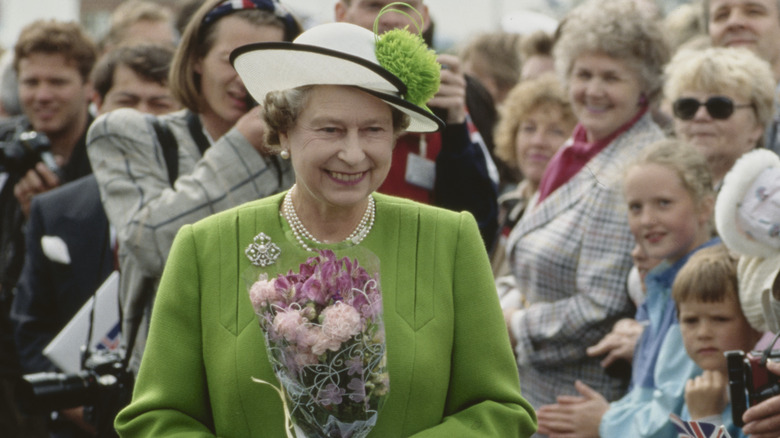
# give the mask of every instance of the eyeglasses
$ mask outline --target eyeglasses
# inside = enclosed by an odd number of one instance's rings
[[[733,113],[735,109],[752,107],[752,104],[747,104],[735,105],[730,98],[722,96],[709,97],[706,102],[701,102],[694,98],[680,98],[674,102],[673,109],[675,116],[683,120],[690,120],[694,118],[700,106],[704,105],[709,115],[714,119],[719,119],[724,120],[729,118]]]

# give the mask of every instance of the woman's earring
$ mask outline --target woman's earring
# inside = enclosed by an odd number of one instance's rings
[[[288,150],[287,149],[283,149],[282,151],[281,149],[280,156],[281,158],[286,160],[290,158],[290,154]]]

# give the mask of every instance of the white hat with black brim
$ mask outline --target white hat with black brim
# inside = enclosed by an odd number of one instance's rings
[[[262,103],[267,93],[310,85],[341,85],[358,87],[410,116],[409,132],[434,132],[445,126],[421,101],[418,105],[409,101],[409,87],[418,87],[417,81],[407,84],[396,75],[392,73],[377,60],[376,49],[377,38],[373,32],[350,23],[329,23],[313,27],[303,33],[291,43],[285,42],[256,43],[240,47],[231,53],[230,60],[251,96]],[[438,63],[436,65],[434,94],[438,87]],[[397,56],[403,59],[405,54],[400,50]],[[425,72],[430,80],[434,71]]]

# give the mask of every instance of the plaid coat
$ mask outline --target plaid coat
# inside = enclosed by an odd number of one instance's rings
[[[509,237],[508,254],[519,291],[525,294],[529,307],[514,316],[511,326],[518,343],[516,351],[524,396],[536,407],[555,402],[555,396],[563,394],[577,394],[573,381],[580,380],[602,393],[608,400],[618,399],[625,392],[627,380],[609,377],[599,364],[600,358],[589,358],[584,351],[610,331],[614,322],[623,317],[633,316],[634,309],[626,289],[626,279],[632,264],[630,254],[634,241],[629,229],[626,208],[621,187],[623,170],[646,146],[664,137],[648,113],[587,163],[585,167],[522,218]]]
[[[124,318],[122,330],[126,338],[140,319],[131,366],[137,367],[144,347],[153,293],[163,269],[175,236],[181,226],[193,223],[214,213],[285,190],[293,184],[293,174],[288,161],[261,156],[235,127],[217,140],[201,155],[188,123],[189,111],[184,110],[158,117],[160,122],[166,125],[175,139],[178,150],[178,176],[172,188],[162,148],[152,125],[152,116],[129,109],[120,109],[101,116],[92,125],[88,133],[87,151],[99,186],[104,207],[110,223],[116,228],[120,269],[120,296]]]

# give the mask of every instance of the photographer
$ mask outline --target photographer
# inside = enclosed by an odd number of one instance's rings
[[[86,154],[85,141],[86,131],[91,121],[88,111],[88,102],[93,90],[87,77],[95,61],[97,52],[94,44],[78,24],[39,20],[28,25],[21,31],[14,49],[14,70],[18,78],[20,103],[24,115],[3,121],[0,125],[0,141],[2,145],[0,156],[0,308],[3,313],[1,320],[7,320],[13,290],[24,260],[24,240],[23,229],[32,196],[90,173],[91,169]],[[10,324],[1,324],[0,328],[2,367],[0,384],[5,388],[19,372],[10,332]],[[45,155],[50,158],[50,165],[60,167],[60,176],[39,160]],[[13,402],[4,390],[3,401],[13,408]],[[21,151],[23,155],[20,159],[9,159],[9,155]],[[6,418],[9,410],[3,409],[2,418]],[[28,432],[20,431],[21,436],[30,436]],[[11,429],[9,433],[13,436],[18,431]],[[22,141],[23,133],[29,140]]]
[[[21,32],[15,46],[14,68],[18,78],[20,99],[24,116],[10,120],[0,128],[0,138],[5,141],[5,151],[18,141],[21,132],[32,130],[45,135],[49,143],[49,148],[62,172],[58,176],[53,169],[41,162],[35,163],[32,168],[16,166],[7,160],[2,163],[9,177],[2,189],[1,209],[3,215],[0,230],[0,267],[2,271],[2,288],[7,290],[13,287],[23,259],[20,238],[22,225],[26,220],[32,197],[55,187],[64,182],[74,180],[91,172],[85,146],[86,131],[91,121],[88,106],[92,91],[89,75],[97,56],[96,46],[77,23],[39,20],[25,27]]]
[[[14,334],[23,372],[59,371],[43,353],[44,349],[96,290],[114,268],[113,254],[108,221],[102,206],[97,183],[92,174],[36,197],[32,203],[26,233],[26,254],[21,276],[17,284],[12,315],[15,326]],[[167,87],[167,78],[173,50],[165,46],[147,44],[117,47],[98,60],[91,76],[96,92],[94,100],[99,115],[120,108],[132,108],[145,113],[162,114],[178,109],[179,105]],[[82,422],[80,409],[59,412],[70,421]],[[58,251],[54,241],[60,242],[65,250]]]
[[[253,42],[292,40],[300,31],[299,23],[276,1],[258,0],[231,3],[218,0],[210,0],[202,4],[185,30],[172,62],[169,86],[173,94],[187,108],[153,120],[135,111],[119,110],[99,117],[89,131],[88,149],[109,220],[117,228],[118,258],[121,273],[119,291],[122,309],[122,335],[124,346],[134,346],[130,367],[136,370],[144,347],[156,285],[176,233],[182,225],[194,222],[216,212],[280,191],[292,185],[293,176],[288,163],[267,154],[263,140],[264,125],[243,84],[232,66],[226,62],[228,54],[236,47]]]
[[[732,251],[740,255],[738,266],[739,292],[741,305],[751,325],[761,331],[767,330],[776,333],[780,331],[780,236],[780,209],[780,158],[770,150],[758,149],[743,155],[725,177],[715,208],[715,218],[718,231],[727,247]],[[749,407],[743,416],[744,423],[743,432],[757,438],[774,438],[780,435],[780,394]],[[780,363],[769,361],[766,365],[769,371],[780,376]]]

